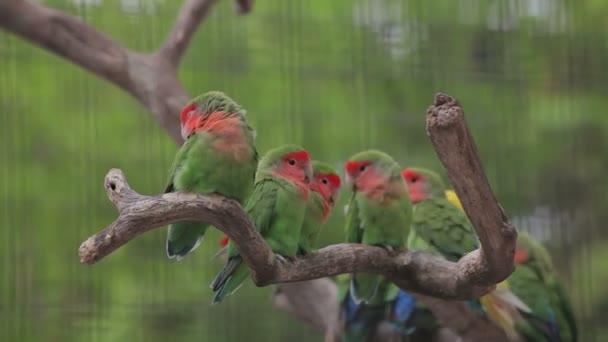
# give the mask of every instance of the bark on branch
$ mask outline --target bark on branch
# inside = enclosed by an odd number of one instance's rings
[[[218,228],[230,237],[238,247],[244,260],[252,270],[253,279],[257,286],[309,280],[345,273],[362,272],[384,274],[399,286],[411,291],[447,299],[467,299],[485,294],[488,288],[473,289],[458,282],[464,280],[459,275],[460,263],[453,263],[423,252],[414,251],[390,252],[380,247],[345,243],[328,246],[306,256],[283,262],[277,258],[261,236],[255,229],[247,216],[238,203],[218,195],[206,195],[183,192],[170,193],[156,196],[145,196],[137,193],[130,188],[121,170],[113,169],[106,175],[105,185],[108,196],[118,209],[119,213],[117,220],[100,232],[86,240],[80,247],[81,263],[93,264],[142,233],[175,222],[187,220],[196,220],[206,222]]]
[[[500,282],[509,276],[514,269],[513,257],[516,245],[517,233],[509,221],[503,209],[496,200],[486,177],[478,154],[476,145],[465,120],[464,113],[457,100],[447,94],[437,93],[435,97],[434,104],[428,108],[426,122],[427,133],[441,162],[447,171],[448,176],[461,201],[467,215],[475,229],[481,243],[481,249],[468,255],[466,260],[460,260],[461,270],[458,274],[461,278],[460,286],[465,286],[470,283],[483,287]]]
[[[177,67],[195,31],[207,14],[216,0],[187,0],[183,6],[173,29],[160,51],[149,54],[140,53],[123,46],[79,19],[33,2],[22,0],[2,0],[0,4],[0,27],[44,49],[54,53],[74,63],[123,89],[148,109],[159,123],[178,144],[182,142],[178,117],[180,110],[190,98],[177,76]],[[238,0],[237,5],[238,12],[247,12],[251,6],[251,1]]]
[[[207,15],[211,8],[218,0],[186,0],[180,11],[178,18],[169,36],[161,48],[160,53],[164,55],[174,66],[178,65],[192,37],[203,18]]]

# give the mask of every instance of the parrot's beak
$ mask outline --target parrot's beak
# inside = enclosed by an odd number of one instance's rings
[[[357,190],[356,189],[355,185],[354,178],[347,173],[346,172],[345,177],[346,183],[348,188],[352,190],[353,191]]]
[[[181,135],[184,141],[188,139],[188,131],[186,125],[181,125]]]
[[[336,189],[332,191],[330,198],[332,205],[339,200],[340,190],[341,189]]]
[[[305,179],[308,185],[311,181],[313,177],[313,173],[312,164],[309,162],[306,166],[305,175]]]

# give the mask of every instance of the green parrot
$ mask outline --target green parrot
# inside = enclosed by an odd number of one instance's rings
[[[307,208],[302,225],[298,253],[303,255],[311,252],[322,227],[329,217],[332,209],[338,199],[340,190],[341,180],[334,168],[327,164],[317,161],[312,162],[313,177],[310,186],[311,193],[307,203]]]
[[[358,243],[381,246],[390,250],[395,249],[405,249],[410,226],[412,219],[412,205],[402,177],[400,171],[400,166],[388,155],[375,149],[354,154],[345,164],[346,182],[353,192],[348,207],[346,222],[346,241],[352,243]],[[384,286],[387,278],[374,274],[359,273],[351,275],[350,293],[357,304],[361,302],[371,303],[375,300],[386,300],[388,285]]]
[[[310,191],[309,187],[312,176],[312,169],[308,152],[299,146],[291,145],[287,145],[269,150],[260,161],[256,175],[254,189],[244,208],[252,222],[274,252],[282,259],[296,256],[300,237],[301,228],[306,210],[306,206]],[[211,304],[219,303],[226,296],[235,292],[249,275],[251,271],[243,261],[235,244],[231,240],[228,244],[228,261],[213,281],[210,287],[216,293]]]
[[[310,185],[310,195],[307,202],[306,213],[302,224],[298,254],[303,255],[310,253],[323,225],[329,217],[334,205],[338,201],[341,181],[340,177],[332,167],[325,163],[317,161],[312,161],[313,176]],[[228,236],[223,236],[219,241],[220,249],[213,258],[227,253],[227,247],[229,240]]]
[[[515,271],[509,276],[508,280],[512,291],[531,306],[531,313],[522,313],[523,319],[516,322],[516,328],[527,341],[577,341],[578,335],[576,323],[570,303],[565,291],[560,284],[552,262],[548,252],[539,242],[534,240],[527,232],[519,232],[514,260],[516,265]]]
[[[414,205],[414,216],[407,247],[413,250],[424,250],[444,257],[448,260],[456,262],[467,253],[478,248],[479,243],[473,227],[464,213],[446,197],[446,189],[440,177],[433,171],[421,168],[406,168],[402,174],[406,182],[408,191]],[[531,312],[529,306],[520,298],[510,290],[507,282],[503,282],[493,291],[478,300],[468,301],[469,305],[475,309],[482,310],[503,329],[508,336],[514,339],[519,338],[514,324],[518,320],[519,312]],[[426,315],[432,319],[426,321],[422,328],[431,330],[438,328],[436,320],[433,316]],[[422,304],[418,302],[418,307],[420,311],[426,310]]]
[[[190,101],[182,111],[180,116],[182,137],[186,140],[175,156],[169,182],[164,192],[187,191],[202,193],[218,193],[242,203],[251,193],[258,160],[258,154],[254,144],[255,132],[247,123],[244,110],[234,101],[223,93],[218,91],[211,91],[197,97]],[[180,260],[199,246],[209,225],[205,223],[193,221],[184,221],[169,225],[166,246],[167,257]]]

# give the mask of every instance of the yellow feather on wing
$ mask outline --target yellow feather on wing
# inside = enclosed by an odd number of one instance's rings
[[[463,207],[457,195],[454,190],[448,189],[449,190],[445,190],[445,195],[448,200],[462,211],[464,211],[463,208]]]

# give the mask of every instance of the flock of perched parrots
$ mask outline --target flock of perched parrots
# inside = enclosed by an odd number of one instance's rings
[[[341,186],[340,175],[329,164],[310,160],[309,152],[299,146],[287,145],[272,149],[259,159],[255,144],[255,133],[246,121],[245,110],[222,92],[212,91],[193,99],[181,112],[180,119],[184,143],[177,153],[165,192],[184,191],[221,194],[240,202],[256,228],[279,258],[288,259],[311,252],[321,228],[329,216],[338,197]],[[479,246],[479,241],[454,192],[445,188],[443,181],[435,172],[420,168],[402,168],[388,155],[379,151],[371,150],[354,154],[345,164],[346,185],[353,191],[346,209],[346,242],[375,245],[390,249],[404,249],[423,250],[456,261]],[[559,283],[549,255],[542,245],[524,232],[519,232],[515,256],[516,270],[490,294],[467,304],[495,321],[514,340],[539,341],[575,341],[577,337],[576,325],[567,297]],[[367,341],[380,321],[388,321],[393,329],[404,335],[437,331],[441,324],[424,305],[380,275],[360,273],[336,277],[344,326],[343,341]],[[225,236],[222,240],[222,251],[227,252],[227,261],[211,284],[214,305],[237,290],[251,273],[234,244]],[[179,260],[198,247],[209,225],[201,222],[179,222],[169,225],[166,249],[169,257]]]

